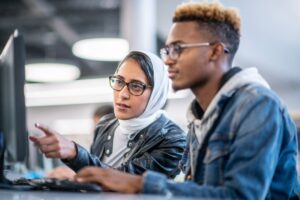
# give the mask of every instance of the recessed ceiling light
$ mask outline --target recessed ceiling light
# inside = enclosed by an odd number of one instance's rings
[[[26,68],[26,79],[27,81],[36,82],[60,82],[71,81],[76,79],[79,78],[80,74],[80,70],[75,66],[70,64],[58,63],[35,63],[31,64],[27,64],[25,70]]]
[[[127,40],[118,38],[93,38],[89,39],[85,39],[78,41],[73,45],[72,50],[73,54],[78,57],[91,60],[102,61],[119,61],[121,60],[128,54],[129,50],[129,45]]]

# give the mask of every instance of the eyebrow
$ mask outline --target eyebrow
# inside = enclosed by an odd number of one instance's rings
[[[177,40],[175,41],[170,42],[172,43],[166,44],[164,45],[166,46],[174,44],[185,43],[185,42],[181,40]]]
[[[130,79],[129,82],[139,82],[147,85],[148,84],[143,82],[143,81],[135,79]],[[125,80],[125,78],[123,76],[119,75],[114,75],[117,77],[123,80]]]

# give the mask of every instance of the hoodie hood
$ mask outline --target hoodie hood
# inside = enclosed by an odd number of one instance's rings
[[[224,98],[228,98],[232,96],[238,89],[244,86],[251,84],[257,84],[270,89],[270,86],[258,72],[257,68],[247,68],[239,72],[229,79],[220,89],[212,100],[204,114],[201,120],[197,119],[193,114],[191,104],[187,112],[187,117],[189,125],[193,124],[201,128],[195,131],[197,138],[200,143],[218,116],[221,108],[217,104]]]

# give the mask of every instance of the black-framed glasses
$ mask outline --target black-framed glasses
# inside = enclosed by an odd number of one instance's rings
[[[152,86],[146,84],[139,81],[136,81],[126,82],[122,79],[116,76],[109,76],[109,79],[110,85],[113,90],[120,91],[125,87],[125,85],[127,86],[129,93],[135,96],[139,96],[143,94],[146,88],[151,88]]]
[[[200,47],[204,47],[216,44],[217,43],[221,43],[224,47],[224,51],[225,53],[229,53],[230,52],[228,48],[226,48],[224,44],[220,42],[213,42],[211,43],[207,42],[203,42],[205,43],[200,43],[182,44],[176,43],[166,46],[160,50],[161,57],[163,61],[166,61],[168,57],[172,59],[173,60],[177,60],[182,52],[184,50],[182,49],[189,48]]]

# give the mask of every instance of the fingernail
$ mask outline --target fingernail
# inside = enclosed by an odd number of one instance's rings
[[[38,123],[33,124],[36,126],[34,127],[39,127],[41,125]]]
[[[80,178],[75,178],[75,181],[78,182],[82,182],[82,179]]]

